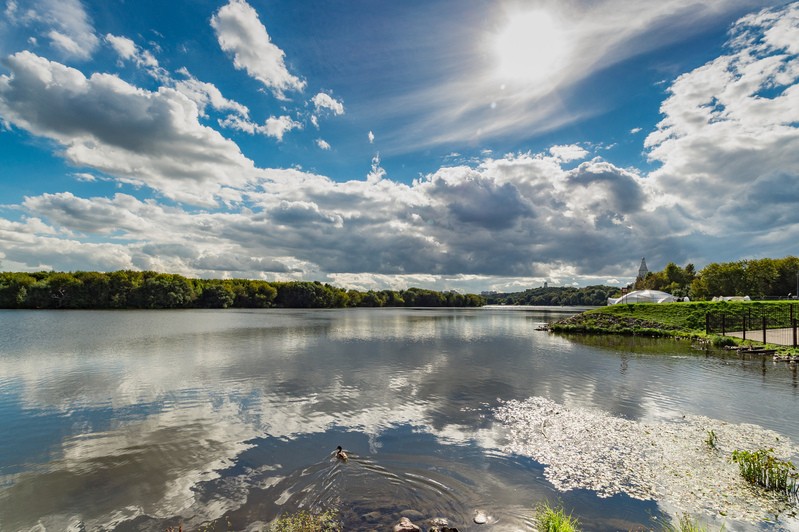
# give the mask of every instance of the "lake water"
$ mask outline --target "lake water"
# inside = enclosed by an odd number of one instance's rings
[[[545,467],[530,458],[503,452],[509,432],[492,414],[501,401],[543,397],[572,408],[593,408],[624,419],[650,422],[700,414],[726,423],[752,423],[799,442],[799,406],[796,365],[698,351],[687,342],[611,337],[564,337],[536,329],[577,309],[447,309],[92,311],[0,311],[0,530],[164,530],[171,526],[209,530],[258,530],[280,513],[306,509],[339,508],[346,530],[387,530],[404,514],[421,525],[427,518],[443,516],[461,530],[531,530],[533,506],[543,501],[559,503],[579,517],[585,530],[634,530],[669,518],[657,501],[640,501],[623,494],[603,498],[587,488],[560,493],[544,476]],[[795,522],[782,520],[775,524],[752,525],[751,529],[790,529]],[[472,517],[479,508],[492,516],[489,525],[474,525]],[[340,444],[351,454],[347,464],[334,460],[332,452]]]

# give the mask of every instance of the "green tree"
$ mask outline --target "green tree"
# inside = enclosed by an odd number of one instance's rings
[[[200,296],[197,300],[197,305],[202,308],[227,308],[233,305],[234,299],[234,292],[228,287],[221,283],[217,282],[211,284],[207,284],[202,288]]]

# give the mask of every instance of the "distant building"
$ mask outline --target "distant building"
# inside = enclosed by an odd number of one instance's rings
[[[548,288],[548,283],[546,280],[543,285],[543,288],[546,288],[544,289]]]
[[[645,258],[642,258],[640,266],[638,271],[637,280],[644,280],[649,272],[645,260]]]

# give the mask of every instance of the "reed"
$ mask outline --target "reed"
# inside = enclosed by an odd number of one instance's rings
[[[535,516],[536,529],[540,532],[579,532],[579,521],[570,515],[566,515],[564,509],[560,507],[554,508],[547,503],[542,503],[537,506]]]
[[[774,456],[773,449],[761,449],[756,451],[737,450],[732,453],[732,461],[738,463],[740,471],[745,480],[754,485],[783,494],[791,500],[796,502],[799,489],[799,474],[792,462],[779,459]]]

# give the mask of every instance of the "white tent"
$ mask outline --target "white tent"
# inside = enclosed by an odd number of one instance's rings
[[[662,303],[675,302],[676,298],[668,293],[656,290],[637,290],[624,295],[619,298],[608,298],[608,304],[610,305],[624,303]]]

